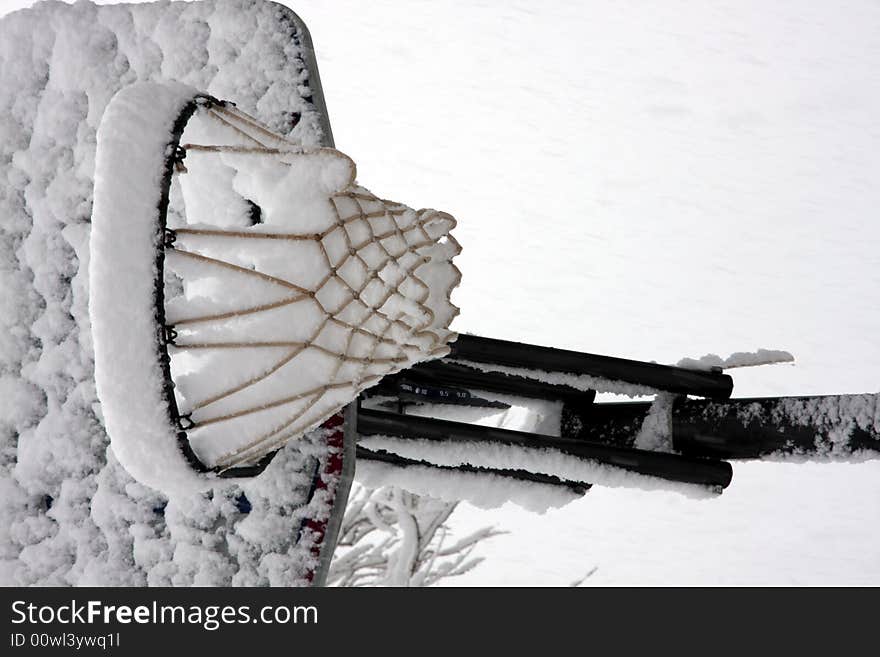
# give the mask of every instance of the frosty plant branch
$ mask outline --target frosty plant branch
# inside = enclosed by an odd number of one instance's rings
[[[480,529],[452,543],[448,543],[448,520],[458,504],[414,495],[393,486],[373,490],[357,485],[352,493],[340,533],[337,553],[332,563],[328,583],[340,586],[429,586],[443,579],[463,575],[477,566],[483,559],[472,555],[480,542],[503,533],[490,527]]]

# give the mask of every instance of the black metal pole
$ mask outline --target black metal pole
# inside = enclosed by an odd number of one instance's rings
[[[739,399],[723,402],[713,402],[705,400],[683,400],[674,407],[673,418],[674,447],[683,453],[738,459],[760,458],[774,454],[847,454],[862,451],[880,453],[880,430],[877,394]]]
[[[729,459],[756,459],[776,454],[850,453],[860,451],[880,452],[880,431],[868,419],[858,423],[854,409],[868,409],[865,417],[878,417],[878,395],[860,395],[748,398],[719,401],[681,398],[675,401],[671,415],[673,446],[676,451],[693,456]],[[577,408],[577,422],[569,422],[563,428],[563,436],[622,447],[631,446],[652,404],[644,402],[597,403]],[[849,433],[846,444],[840,443],[841,435]]]
[[[576,440],[408,415],[400,415],[361,408],[358,415],[358,436],[384,435],[402,438],[432,440],[446,443],[465,442],[492,442],[505,445],[539,449],[552,449],[574,457],[592,460],[642,474],[680,482],[712,486],[726,487],[732,479],[732,467],[724,461],[611,446],[580,440]]]
[[[722,372],[696,370],[533,345],[471,335],[461,334],[451,346],[451,352],[445,359],[460,360],[518,368],[592,376],[635,384],[680,394],[687,394],[716,399],[728,399],[733,389],[733,379]]]

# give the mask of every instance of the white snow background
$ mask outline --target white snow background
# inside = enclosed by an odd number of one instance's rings
[[[337,146],[356,160],[362,176],[377,193],[450,212],[459,220],[463,282],[452,299],[463,309],[456,330],[658,362],[764,348],[789,350],[797,364],[734,371],[737,396],[880,391],[877,288],[880,281],[880,126],[880,76],[880,6],[867,0],[843,2],[611,2],[317,1],[287,2],[310,26]],[[489,512],[462,505],[451,520],[461,532],[491,523],[510,533],[482,544],[486,561],[455,585],[565,585],[596,569],[584,584],[880,584],[880,461],[855,464],[736,463],[733,485],[718,499],[696,500],[673,493],[594,488],[581,500],[539,516],[510,505]],[[32,3],[0,0],[0,14]]]

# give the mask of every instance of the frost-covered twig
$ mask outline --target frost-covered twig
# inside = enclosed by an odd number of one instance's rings
[[[335,557],[331,565],[328,584],[339,586],[430,586],[445,578],[459,576],[474,569],[484,558],[473,556],[473,552],[482,541],[503,533],[491,527],[484,527],[447,545],[450,533],[447,521],[458,504],[418,496],[394,487],[387,487],[375,490],[355,485],[341,529]]]

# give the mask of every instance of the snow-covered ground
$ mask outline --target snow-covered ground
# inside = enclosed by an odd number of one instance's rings
[[[718,0],[711,2],[475,2],[286,0],[311,28],[337,146],[357,160],[360,174],[376,194],[449,211],[457,218],[464,280],[452,299],[462,308],[457,330],[661,362],[763,348],[788,350],[797,363],[734,371],[737,396],[880,391],[877,288],[880,283],[880,132],[875,121],[880,112],[880,6],[868,0],[828,2]],[[732,486],[718,499],[696,500],[672,493],[595,488],[581,500],[539,516],[510,505],[488,512],[463,505],[452,518],[454,529],[465,532],[490,523],[508,532],[481,545],[486,561],[455,584],[567,585],[595,569],[586,584],[880,584],[880,460],[857,464],[737,463]],[[0,1],[0,13],[32,3]]]

